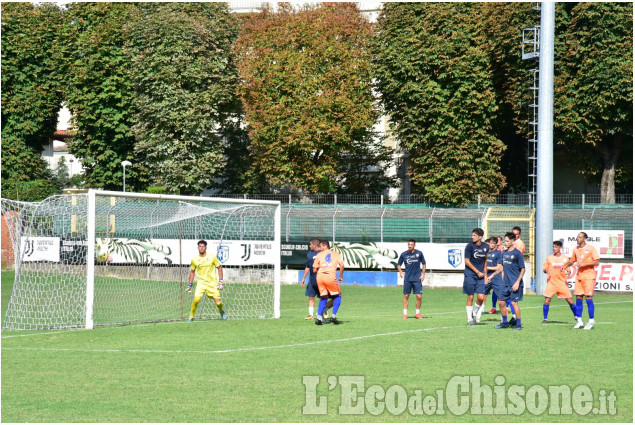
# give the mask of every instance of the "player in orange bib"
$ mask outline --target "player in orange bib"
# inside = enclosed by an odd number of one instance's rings
[[[334,251],[330,250],[330,245],[328,241],[321,241],[320,246],[321,251],[315,258],[313,265],[314,272],[317,273],[316,278],[321,300],[318,307],[318,313],[315,320],[316,325],[321,325],[326,322],[323,317],[323,313],[327,303],[328,298],[333,298],[333,307],[330,322],[336,324],[341,323],[335,318],[341,302],[341,291],[340,286],[336,277],[336,271],[339,265],[340,271],[339,282],[343,282],[344,264],[341,255]]]
[[[548,257],[542,267],[544,273],[548,274],[547,282],[547,286],[544,292],[545,299],[543,307],[543,324],[547,323],[549,308],[552,298],[557,294],[559,299],[565,299],[569,305],[574,315],[576,314],[576,308],[572,300],[572,296],[567,284],[566,277],[567,268],[565,267],[569,259],[561,253],[562,242],[558,240],[553,242],[553,249],[554,253]]]
[[[525,249],[525,243],[522,241],[520,237],[521,233],[521,229],[519,226],[515,226],[514,228],[513,226],[512,233],[514,234],[515,238],[514,243],[514,247],[517,249],[524,255]]]
[[[586,243],[588,236],[585,232],[580,232],[577,237],[578,246],[574,249],[570,260],[567,264],[567,266],[577,263],[578,268],[574,292],[576,296],[576,312],[577,322],[574,328],[577,329],[583,327],[588,330],[594,326],[594,304],[592,299],[596,280],[596,274],[595,267],[599,265],[599,255],[596,248]],[[583,305],[582,301],[584,296],[588,307],[589,321],[585,327],[582,319]]]

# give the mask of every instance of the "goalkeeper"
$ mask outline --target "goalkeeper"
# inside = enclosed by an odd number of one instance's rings
[[[201,239],[198,243],[199,255],[194,257],[191,262],[187,293],[191,292],[195,273],[197,277],[197,285],[193,302],[191,308],[190,315],[187,321],[189,322],[193,321],[194,315],[203,295],[206,294],[208,298],[213,299],[220,313],[223,320],[227,320],[227,316],[223,309],[223,305],[221,300],[220,291],[223,287],[223,272],[221,264],[216,256],[207,252],[207,242]]]

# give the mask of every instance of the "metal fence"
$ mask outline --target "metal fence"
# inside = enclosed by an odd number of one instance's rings
[[[286,203],[282,207],[282,240],[286,242],[305,242],[314,237],[341,242],[404,242],[411,238],[421,242],[448,243],[468,243],[474,228],[488,229],[489,235],[502,235],[516,225],[522,228],[527,247],[526,254],[532,255],[533,220],[534,210],[526,207],[498,206],[475,208],[439,208],[422,205],[394,204],[329,204]],[[633,221],[633,207],[625,205],[596,207],[564,207],[554,206],[554,230],[623,230],[625,234],[625,259],[632,259]]]
[[[327,205],[350,204],[389,205],[414,204],[428,206],[441,206],[420,195],[401,195],[394,197],[386,195],[360,194],[257,194],[212,194],[208,196],[228,198],[273,200],[277,200],[284,204],[296,204]],[[531,199],[529,194],[500,194],[496,195],[478,195],[473,203],[466,208],[479,208],[491,205],[526,206],[530,206]],[[603,205],[600,194],[553,194],[553,205],[566,205],[579,208],[592,208]],[[616,204],[633,206],[633,194],[616,194]]]

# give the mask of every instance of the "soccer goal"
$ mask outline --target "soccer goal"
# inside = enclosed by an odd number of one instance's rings
[[[48,329],[82,327],[89,329],[99,325],[124,324],[180,320],[188,316],[194,293],[186,293],[191,259],[198,254],[197,241],[202,239],[208,241],[207,250],[218,257],[223,266],[225,286],[221,293],[225,311],[230,319],[259,318],[278,318],[280,314],[280,202],[145,194],[90,190],[86,193],[58,195],[37,203],[27,203],[2,199],[2,213],[9,230],[15,255],[15,279],[12,294],[2,327],[7,330]],[[216,319],[219,314],[214,302],[204,298],[197,310],[197,318]]]

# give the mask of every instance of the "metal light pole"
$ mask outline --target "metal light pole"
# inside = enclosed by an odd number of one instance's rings
[[[538,135],[537,176],[536,231],[536,252],[534,266],[536,281],[536,293],[542,294],[546,286],[546,275],[542,273],[541,263],[552,253],[553,229],[553,98],[554,64],[555,2],[542,2],[541,8],[539,80]]]
[[[125,160],[126,161],[122,161],[121,164],[123,167],[123,192],[127,191],[126,190],[126,168],[127,166],[131,166],[133,164],[129,161]]]

